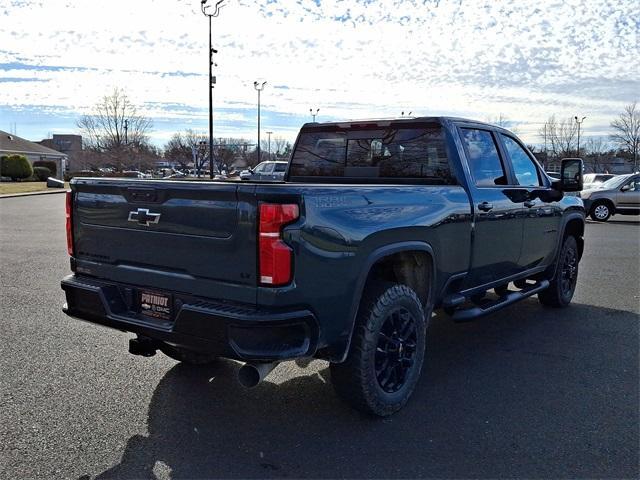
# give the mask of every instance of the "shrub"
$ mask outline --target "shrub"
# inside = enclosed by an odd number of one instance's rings
[[[49,160],[39,160],[33,162],[33,167],[44,167],[50,170],[50,176],[55,176],[57,172],[57,165],[55,161]]]
[[[10,155],[8,156],[3,156],[0,160],[0,175],[9,177],[14,181],[21,179],[28,178],[33,175],[33,170],[31,164],[25,156],[21,155]]]
[[[37,181],[46,181],[52,174],[51,170],[49,168],[41,166],[34,166],[33,171],[33,178],[34,176]]]

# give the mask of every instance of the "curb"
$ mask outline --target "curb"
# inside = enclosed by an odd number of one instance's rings
[[[67,188],[63,188],[61,189],[57,189],[53,191],[48,191],[46,190],[42,191],[28,192],[9,194],[4,194],[0,195],[0,199],[5,198],[9,198],[29,196],[42,195],[46,195],[66,193]]]

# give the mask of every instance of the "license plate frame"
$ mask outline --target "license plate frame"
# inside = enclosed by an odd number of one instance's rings
[[[147,318],[163,321],[171,321],[173,318],[173,299],[171,294],[150,290],[140,289],[138,295],[138,302],[140,314]]]

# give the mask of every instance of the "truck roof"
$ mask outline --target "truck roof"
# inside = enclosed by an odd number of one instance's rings
[[[354,119],[332,122],[309,122],[304,124],[301,128],[315,128],[325,126],[340,127],[347,128],[356,125],[360,126],[369,124],[375,124],[382,127],[392,124],[403,123],[434,123],[441,124],[454,121],[457,122],[465,122],[490,126],[500,128],[505,128],[486,122],[459,117],[441,116],[432,116],[410,117],[402,116],[404,117]]]

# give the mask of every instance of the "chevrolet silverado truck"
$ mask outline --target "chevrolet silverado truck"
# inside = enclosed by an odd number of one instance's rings
[[[284,179],[278,182],[153,180],[78,178],[72,180],[66,206],[68,250],[72,274],[61,280],[67,298],[63,310],[69,316],[132,333],[128,349],[134,354],[150,356],[159,351],[186,364],[204,364],[222,357],[244,362],[237,376],[247,388],[260,382],[279,361],[314,358],[328,360],[335,391],[357,409],[379,416],[391,415],[406,403],[418,381],[425,357],[425,340],[433,309],[442,310],[458,323],[474,320],[536,294],[543,306],[566,307],[573,297],[582,252],[585,213],[581,198],[562,194],[582,188],[582,160],[563,161],[560,180],[552,181],[517,136],[500,127],[458,118],[429,117],[303,125],[297,138]]]

